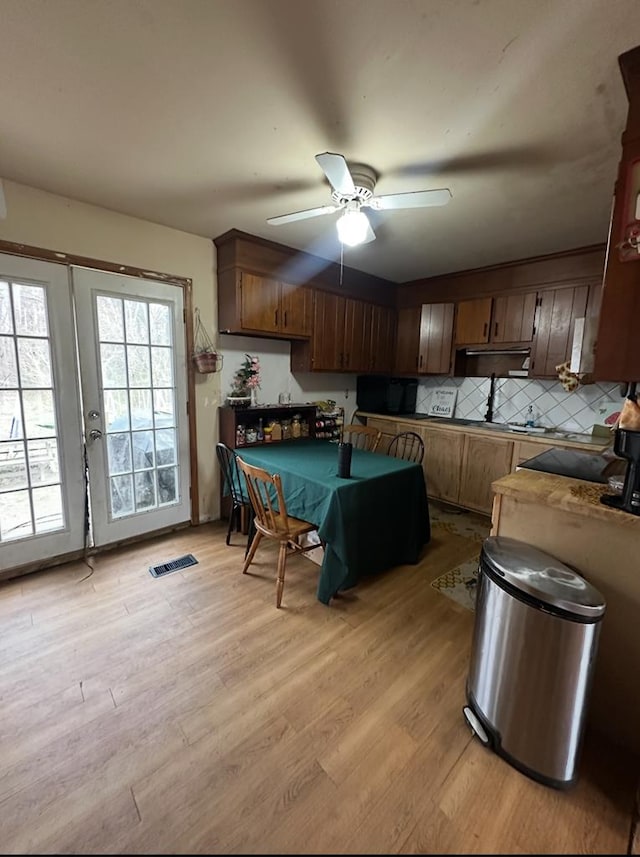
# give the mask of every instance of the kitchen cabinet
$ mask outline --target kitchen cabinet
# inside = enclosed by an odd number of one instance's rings
[[[395,367],[396,374],[449,374],[452,367],[452,351],[454,303],[435,303],[400,309],[398,315]]]
[[[311,330],[313,290],[309,287],[283,282],[276,279],[233,268],[219,273],[219,305],[218,312],[220,332],[231,333],[262,334],[277,338],[310,337]]]
[[[489,342],[492,307],[492,297],[485,297],[476,299],[460,301],[456,304],[455,339],[455,345],[474,344],[484,344]]]
[[[367,304],[366,311],[370,315],[365,327],[369,330],[367,344],[369,359],[368,370],[375,373],[391,373],[393,366],[394,348],[396,340],[396,314],[393,308],[375,304]]]
[[[531,342],[534,334],[534,327],[537,302],[537,291],[497,297],[493,299],[492,317],[490,333],[490,343],[512,343]]]
[[[541,378],[557,378],[556,366],[570,360],[575,320],[586,315],[589,298],[589,284],[541,291],[539,294],[529,376]]]
[[[461,472],[460,463],[462,459],[465,433],[442,430],[432,430],[420,428],[415,430],[421,435],[425,448],[423,461],[428,497],[455,504],[459,503]]]
[[[491,514],[493,499],[492,485],[493,481],[509,473],[511,469],[513,454],[513,441],[500,438],[495,438],[465,433],[458,502],[462,506],[487,515]]]
[[[394,312],[392,308],[379,306],[357,299],[315,289],[311,339],[306,342],[291,342],[291,371],[349,372],[356,373],[376,371],[385,373],[391,371],[391,350],[393,339]],[[376,339],[379,334],[383,339]]]
[[[523,440],[513,442],[513,454],[511,468],[512,473],[522,463],[555,447],[551,444],[547,445],[541,442],[529,441]]]
[[[382,454],[387,454],[390,443],[394,436],[402,431],[407,430],[407,426],[403,424],[393,422],[387,419],[378,419],[366,417],[366,425],[374,428],[381,432],[381,437],[376,452]]]
[[[461,301],[456,304],[455,345],[468,345],[529,343],[533,340],[536,309],[537,292],[526,292]]]

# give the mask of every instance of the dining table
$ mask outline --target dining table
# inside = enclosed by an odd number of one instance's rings
[[[430,540],[431,530],[424,472],[421,465],[379,453],[353,448],[349,478],[338,476],[338,445],[335,441],[311,438],[302,438],[235,449],[236,454],[248,463],[280,476],[288,514],[314,524],[325,547],[317,588],[317,598],[326,605],[341,591],[355,586],[362,577],[379,573],[393,567],[419,562],[423,548]]]

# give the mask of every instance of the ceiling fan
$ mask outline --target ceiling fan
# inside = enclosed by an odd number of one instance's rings
[[[314,156],[332,187],[332,204],[269,218],[266,222],[271,225],[279,225],[340,211],[345,211],[336,223],[339,238],[342,243],[352,246],[373,241],[376,237],[369,221],[362,209],[370,208],[376,211],[425,207],[446,205],[453,196],[448,188],[382,195],[373,195],[378,174],[370,167],[362,164],[348,165],[343,155],[327,152]]]

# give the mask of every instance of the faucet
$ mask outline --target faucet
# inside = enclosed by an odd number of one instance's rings
[[[493,406],[495,394],[495,373],[491,373],[490,384],[490,391],[488,396],[487,405],[487,410],[485,416],[485,422],[493,422]]]

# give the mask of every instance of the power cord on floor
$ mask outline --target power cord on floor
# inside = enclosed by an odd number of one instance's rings
[[[84,471],[84,533],[83,556],[83,562],[90,570],[88,574],[78,580],[77,583],[83,582],[92,576],[95,567],[89,562],[88,555],[88,542],[90,530],[89,484],[89,473],[86,443],[83,447]]]

